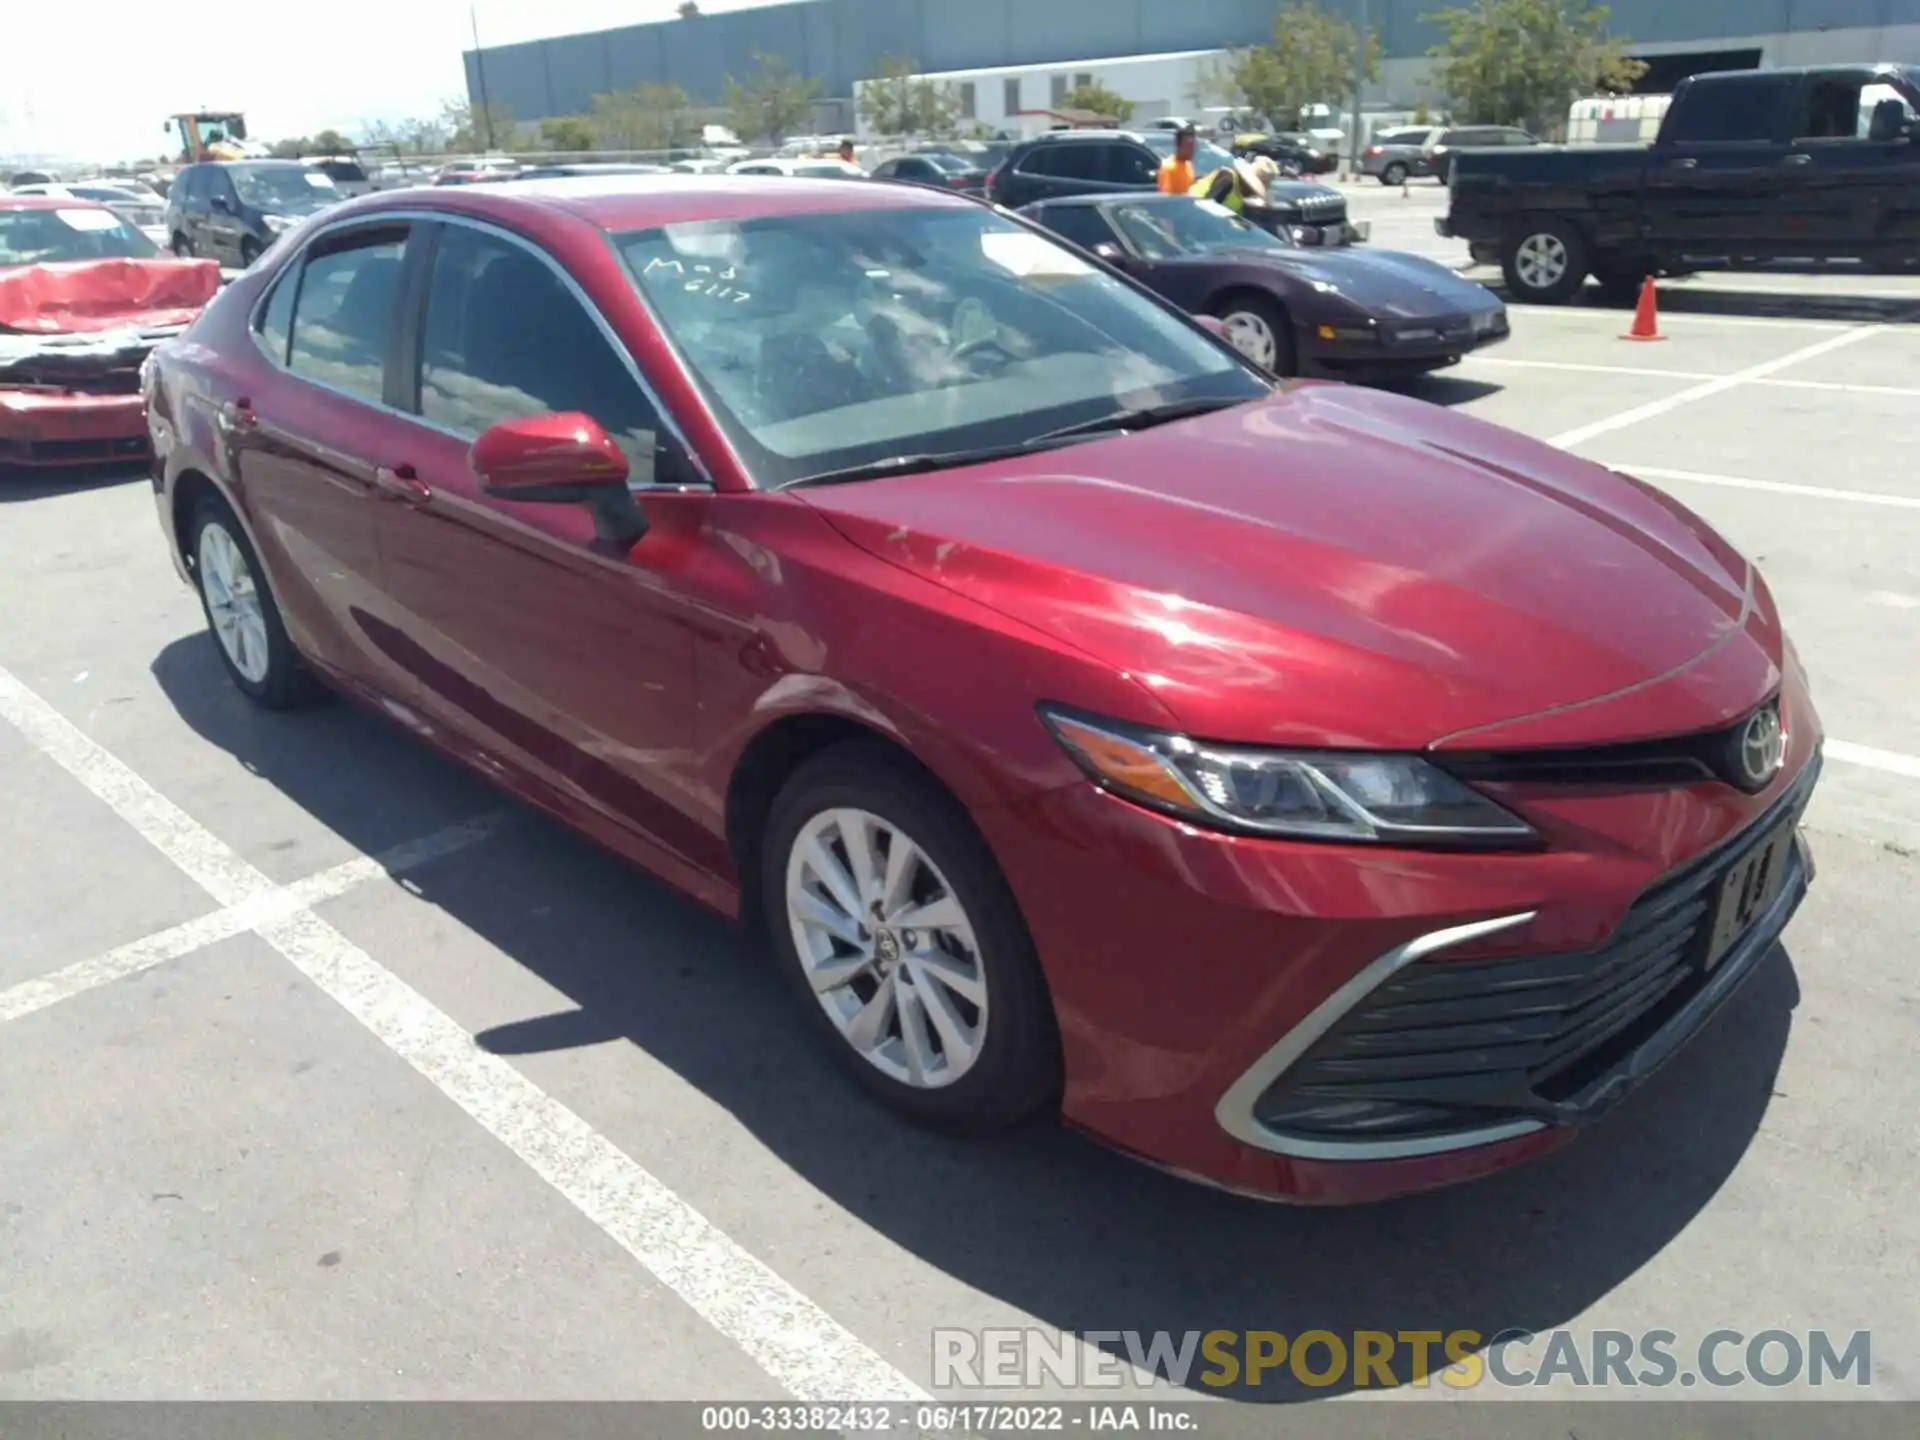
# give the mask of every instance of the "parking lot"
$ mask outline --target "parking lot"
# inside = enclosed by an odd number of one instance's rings
[[[907,1399],[935,1391],[932,1331],[1037,1325],[1082,1331],[1511,1329],[1872,1332],[1872,1395],[1920,1400],[1920,1244],[1914,943],[1920,916],[1920,279],[1776,274],[1698,277],[1663,288],[1663,344],[1627,344],[1619,309],[1516,310],[1510,343],[1419,385],[1415,393],[1642,475],[1701,512],[1762,565],[1811,674],[1831,741],[1810,820],[1821,873],[1784,946],[1696,1044],[1571,1149],[1484,1183],[1352,1211],[1265,1207],[1166,1177],[1049,1125],[983,1143],[921,1133],[878,1109],[820,1051],[755,942],[345,703],[291,716],[254,711],[225,680],[195,598],[172,572],[141,473],[0,482],[0,1055],[0,1398]],[[1377,245],[1463,259],[1431,230],[1442,190],[1349,189]],[[1350,1388],[1269,1384],[1236,1400],[1318,1402]]]

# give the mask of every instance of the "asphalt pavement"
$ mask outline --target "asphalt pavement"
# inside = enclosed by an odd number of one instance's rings
[[[979,1143],[927,1135],[874,1108],[820,1052],[755,942],[347,704],[291,716],[253,711],[224,680],[194,598],[173,576],[141,476],[0,477],[0,1176],[0,1398],[910,1399],[935,1392],[935,1329],[1474,1331],[1872,1331],[1871,1395],[1920,1399],[1914,950],[1920,902],[1920,281],[1835,275],[1703,276],[1662,290],[1664,343],[1630,344],[1615,308],[1516,309],[1513,340],[1415,392],[1639,473],[1697,508],[1761,563],[1809,669],[1831,739],[1828,772],[1809,817],[1820,875],[1782,947],[1711,1029],[1630,1101],[1563,1153],[1457,1190],[1348,1211],[1266,1207],[1159,1175],[1050,1125]],[[1375,241],[1465,263],[1432,229],[1439,186],[1349,190]],[[1233,1403],[1320,1402],[1352,1388],[1288,1383],[1226,1390]]]

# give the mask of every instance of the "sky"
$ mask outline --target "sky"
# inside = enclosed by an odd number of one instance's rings
[[[444,100],[465,96],[461,52],[473,46],[468,0],[330,0],[322,7],[293,9],[253,0],[213,9],[145,0],[0,0],[6,14],[0,57],[0,154],[37,152],[104,161],[159,155],[168,146],[167,115],[201,107],[244,111],[251,135],[264,140],[436,114]],[[481,43],[492,45],[673,17],[678,0],[476,0]],[[743,8],[769,0],[699,0],[708,14]]]

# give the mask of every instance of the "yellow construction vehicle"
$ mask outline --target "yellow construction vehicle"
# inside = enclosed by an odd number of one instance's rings
[[[248,141],[244,114],[240,112],[203,111],[182,112],[172,115],[166,128],[180,140],[182,163],[241,159],[267,154],[266,148]]]

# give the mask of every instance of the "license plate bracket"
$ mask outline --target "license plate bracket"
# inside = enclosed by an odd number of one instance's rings
[[[1796,829],[1793,819],[1780,824],[1729,868],[1717,886],[1712,920],[1699,964],[1703,973],[1711,973],[1773,903],[1785,886]]]

